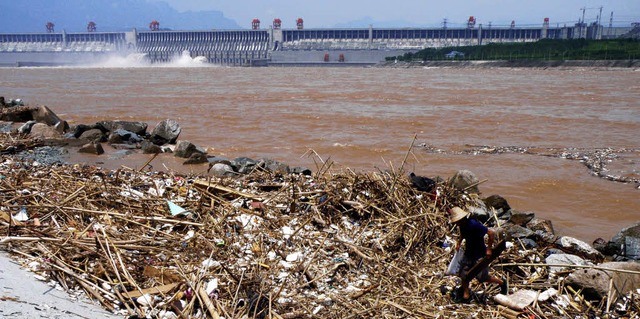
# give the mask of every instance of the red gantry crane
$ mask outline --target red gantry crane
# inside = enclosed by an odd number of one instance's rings
[[[53,33],[54,31],[54,27],[55,25],[51,22],[47,22],[46,25],[46,29],[48,33]]]
[[[150,30],[153,31],[158,31],[160,28],[160,24],[157,20],[153,20],[149,25]]]
[[[275,30],[281,29],[281,26],[282,22],[280,18],[275,18],[273,21],[273,29],[277,29]]]
[[[296,21],[296,25],[298,30],[302,30],[303,28],[304,22],[302,18],[298,18]]]
[[[468,20],[468,25],[466,26],[470,29],[473,29],[475,26],[476,22],[476,18],[474,16],[470,16]]]
[[[260,20],[256,18],[255,17],[252,21],[252,29],[254,30],[258,30],[260,27]]]
[[[87,31],[90,32],[96,32],[96,23],[92,21],[90,21],[87,26]]]

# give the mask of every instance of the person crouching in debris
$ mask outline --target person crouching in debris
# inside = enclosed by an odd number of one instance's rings
[[[462,296],[458,296],[459,302],[468,303],[471,299],[469,286],[470,282],[473,278],[467,278],[468,273],[474,265],[485,256],[492,259],[492,249],[495,237],[495,230],[488,228],[478,221],[469,217],[469,213],[459,207],[453,207],[450,211],[450,222],[458,226],[460,234],[457,240],[455,248],[457,252],[461,247],[463,239],[465,242],[464,253],[461,260],[458,275],[462,280],[461,284]],[[498,284],[500,286],[502,294],[507,294],[507,283],[502,279],[489,275],[488,264],[474,277],[480,282],[486,282]],[[485,236],[487,236],[487,244],[485,245]]]

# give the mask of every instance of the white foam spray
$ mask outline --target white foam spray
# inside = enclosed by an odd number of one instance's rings
[[[104,68],[126,68],[149,67],[183,68],[196,67],[214,67],[218,65],[208,63],[207,58],[203,56],[199,56],[192,58],[189,51],[183,51],[181,54],[175,57],[168,62],[163,62],[151,63],[145,53],[133,53],[126,56],[118,55],[112,55],[101,61],[84,65],[81,67]]]

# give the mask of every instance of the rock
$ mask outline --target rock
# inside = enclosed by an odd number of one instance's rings
[[[30,133],[30,137],[31,136],[35,138],[51,139],[60,138],[61,134],[53,127],[43,123],[37,123],[32,126]]]
[[[204,154],[196,152],[197,153],[193,153],[183,164],[183,165],[200,164],[204,163],[208,163],[208,159],[207,158]]]
[[[95,129],[89,129],[82,132],[78,138],[86,140],[90,142],[100,142],[104,141],[105,137],[102,131],[99,129],[93,128]]]
[[[61,134],[63,134],[69,131],[70,129],[68,122],[64,121],[60,121],[54,125],[54,128]]]
[[[268,171],[275,173],[285,174],[289,174],[290,170],[289,166],[285,164],[275,160],[269,159],[261,159],[255,164],[259,167],[266,169]]]
[[[505,234],[508,238],[516,238],[514,239],[532,237],[534,234],[534,232],[524,227],[518,225],[512,224],[504,224],[501,229]]]
[[[491,195],[483,200],[488,209],[492,209],[491,208],[495,209],[497,215],[500,217],[505,214],[511,210],[511,207],[505,198],[499,195]]]
[[[511,210],[511,208],[508,203],[506,199],[499,195],[492,195],[488,197],[483,200],[488,208],[492,208],[496,210],[496,213],[499,217],[504,214]]]
[[[467,208],[473,217],[480,221],[484,223],[486,222],[492,217],[489,212],[484,202],[480,200],[476,200],[473,204],[473,206],[468,206]]]
[[[534,237],[536,240],[544,242],[548,244],[552,244],[556,242],[558,239],[556,235],[540,230],[536,230],[534,233]]]
[[[594,260],[600,260],[605,257],[598,251],[586,243],[577,239],[567,236],[561,236],[555,243],[564,250],[589,259]]]
[[[122,129],[128,131],[129,131],[142,136],[146,135],[146,131],[148,126],[148,123],[116,120],[117,121],[102,121],[95,124],[98,126],[103,127],[106,131],[113,132],[118,129]]]
[[[157,145],[170,144],[175,144],[178,137],[181,132],[181,128],[177,121],[168,119],[159,122],[153,130],[150,137],[152,142]]]
[[[449,181],[452,186],[459,190],[465,190],[471,193],[480,193],[478,186],[479,180],[474,173],[468,170],[459,170]]]
[[[212,157],[208,157],[207,159],[211,166],[215,165],[213,164],[222,163],[231,166],[233,166],[231,162],[227,158],[223,157],[214,156]]]
[[[185,140],[181,140],[183,141],[178,141],[176,147],[174,151],[174,155],[177,157],[187,158],[191,157],[192,154],[198,151],[196,146],[190,142]]]
[[[310,176],[312,175],[312,171],[309,169],[305,167],[295,167],[291,169],[291,173],[296,174],[304,175],[306,176]]]
[[[110,144],[135,143],[143,142],[143,140],[138,134],[122,129],[117,129],[114,131],[112,131],[107,140]]]
[[[640,260],[640,223],[622,229],[619,233],[614,236],[608,244],[608,249],[616,254],[624,256],[630,259]]]
[[[223,163],[216,163],[211,166],[209,170],[210,174],[219,177],[229,176],[233,176],[237,175],[236,173],[231,166]]]
[[[566,282],[570,285],[582,289],[585,296],[589,299],[603,299],[607,297],[609,293],[610,280],[613,280],[614,293],[613,298],[624,295],[640,286],[640,263],[632,262],[608,262],[598,265],[599,268],[604,268],[629,271],[637,273],[626,273],[607,270],[593,269],[579,269],[575,271],[568,276]],[[615,292],[622,294],[617,296]]]
[[[106,133],[107,131],[102,128],[101,126],[93,125],[77,124],[73,129],[73,136],[76,138],[80,138],[83,133],[89,130],[94,129],[99,129],[102,133]]]
[[[602,238],[597,238],[592,244],[593,248],[597,250],[603,254],[604,255],[608,256],[612,256],[620,253],[620,250],[617,250],[613,249],[613,245],[609,245],[610,242],[609,242]]]
[[[535,248],[538,246],[536,241],[532,239],[528,238],[520,238],[522,239],[518,239],[523,246],[527,249],[530,249]]]
[[[240,157],[235,159],[231,162],[231,165],[235,168],[237,172],[243,174],[247,174],[251,172],[256,168],[257,163],[258,162],[250,158],[244,157]]]
[[[535,216],[536,215],[532,212],[526,212],[512,211],[510,219],[510,222],[517,225],[524,226],[530,222]]]
[[[36,108],[31,112],[33,120],[37,121],[37,122],[46,124],[49,126],[54,126],[62,121],[54,112],[50,110],[47,106],[41,105]]]
[[[158,154],[163,152],[162,148],[160,146],[156,145],[149,141],[146,140],[141,143],[141,148],[144,154]]]
[[[86,153],[100,155],[104,153],[104,150],[101,144],[97,143],[89,143],[84,145],[80,148],[78,152],[82,153]]]
[[[578,256],[571,254],[552,254],[545,258],[545,263],[549,265],[590,265],[591,263]],[[564,266],[554,266],[549,269],[550,273],[554,274],[561,271],[563,271],[568,268]]]
[[[526,227],[530,229],[535,232],[540,231],[548,233],[551,235],[555,235],[555,233],[551,220],[534,217],[535,218],[531,219],[527,224],[526,222]]]
[[[32,120],[25,123],[21,126],[18,128],[18,132],[22,134],[30,134],[32,128],[37,122],[33,120]]]

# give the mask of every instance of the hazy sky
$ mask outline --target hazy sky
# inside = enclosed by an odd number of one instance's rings
[[[543,18],[548,17],[552,26],[576,23],[582,16],[582,7],[586,8],[584,20],[588,23],[595,21],[602,6],[602,25],[608,25],[612,10],[614,25],[629,26],[631,22],[640,21],[640,0],[535,0],[442,0],[438,1],[420,0],[327,0],[321,1],[299,0],[150,0],[167,2],[179,11],[217,10],[223,12],[226,17],[233,19],[240,25],[249,27],[253,18],[259,18],[263,24],[269,25],[276,17],[282,20],[284,28],[294,28],[296,18],[300,17],[304,19],[306,28],[327,27],[356,20],[371,18],[376,21],[405,21],[424,26],[440,26],[445,18],[451,27],[462,26],[470,16],[476,16],[477,23],[507,26],[515,19],[516,25],[532,25],[542,24]]]

